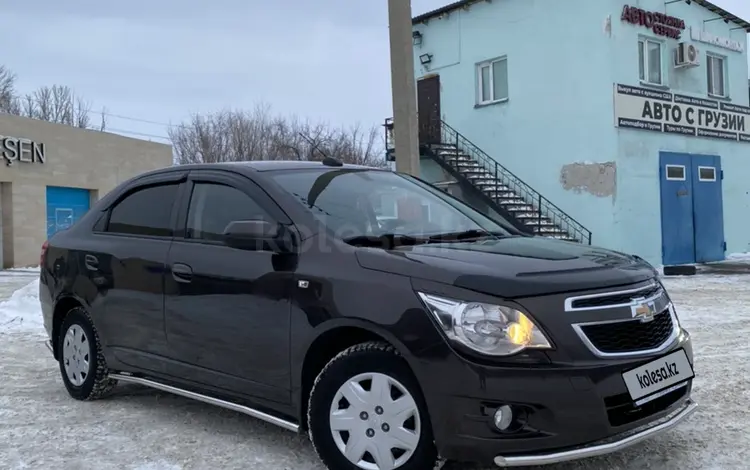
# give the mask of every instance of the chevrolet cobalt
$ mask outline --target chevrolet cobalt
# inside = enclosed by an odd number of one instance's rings
[[[149,172],[127,181],[102,198],[70,229],[56,233],[42,246],[40,296],[49,343],[68,393],[77,401],[105,397],[119,382],[134,383],[231,409],[296,432],[306,432],[325,466],[335,470],[430,470],[437,460],[469,461],[506,467],[547,464],[612,453],[672,428],[696,409],[690,393],[694,376],[692,343],[654,269],[641,258],[586,245],[523,234],[501,218],[491,219],[444,192],[408,175],[327,160],[323,162],[256,162],[178,166]]]

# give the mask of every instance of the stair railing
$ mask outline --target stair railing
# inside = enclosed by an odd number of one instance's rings
[[[477,163],[493,177],[498,183],[503,185],[513,192],[527,204],[533,208],[537,218],[538,235],[544,235],[542,221],[546,218],[556,226],[567,232],[571,237],[582,243],[591,244],[593,234],[579,222],[526,183],[509,170],[500,164],[472,142],[442,120],[439,123],[442,143],[454,146],[457,151],[464,154]],[[384,123],[386,156],[390,161],[395,158],[393,118],[387,118]],[[445,157],[433,149],[432,154],[456,168],[457,162],[447,162]],[[497,195],[492,198],[496,204],[501,205],[501,199]]]
[[[503,185],[512,191],[527,204],[533,208],[536,213],[538,224],[538,235],[545,235],[541,223],[545,217],[556,226],[567,232],[572,237],[582,243],[591,244],[592,233],[579,222],[526,183],[509,170],[500,164],[467,138],[443,121],[440,121],[442,142],[446,144],[454,145],[457,151],[464,154],[477,163],[493,177],[498,183]],[[497,203],[500,204],[500,198],[495,197]],[[439,152],[434,152],[439,156]]]

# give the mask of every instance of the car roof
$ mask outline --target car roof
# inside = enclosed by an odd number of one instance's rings
[[[367,166],[350,164],[334,165],[328,165],[318,161],[278,160],[260,160],[256,161],[223,162],[215,163],[202,163],[175,165],[170,167],[155,170],[145,173],[139,176],[169,173],[190,170],[222,170],[231,169],[240,173],[247,172],[283,171],[296,170],[319,169],[323,171],[337,169],[353,169],[383,171],[389,171],[386,169]]]

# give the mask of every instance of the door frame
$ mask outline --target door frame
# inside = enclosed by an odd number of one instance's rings
[[[441,83],[439,74],[430,74],[419,78],[417,82],[418,126],[418,138],[420,146],[438,143],[442,140],[441,131],[442,112],[441,95]],[[433,89],[429,87],[431,82],[435,83],[434,87],[437,89],[435,105],[429,114],[419,109],[423,99],[427,99],[421,93]]]
[[[720,156],[715,154],[682,152],[662,150],[659,154],[658,168],[659,182],[659,196],[661,236],[661,260],[664,265],[694,264],[708,262],[699,260],[696,221],[696,183],[700,180],[699,175],[693,174],[706,166],[696,162],[696,160],[711,158],[717,163],[710,167],[715,169],[715,179],[706,181],[708,183],[719,183],[720,187],[721,223],[722,242],[726,250],[725,238],[723,192],[723,173]],[[690,208],[689,212],[692,247],[692,259],[677,263],[667,263],[667,244],[672,237],[665,237],[665,209],[664,184],[670,181],[683,181],[688,188],[690,200]],[[680,178],[670,177],[668,173],[670,167],[679,167],[684,168],[684,175]],[[678,158],[683,160],[682,163],[666,162]]]

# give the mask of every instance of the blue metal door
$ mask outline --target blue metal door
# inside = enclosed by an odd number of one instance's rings
[[[664,265],[671,265],[695,263],[695,245],[692,195],[693,187],[691,158],[689,154],[666,152],[660,152],[661,221],[662,235],[662,257]]]
[[[693,211],[695,247],[695,254],[696,262],[702,263],[707,262],[720,261],[725,259],[723,218],[722,177],[720,156],[708,155],[692,155],[692,163]]]
[[[90,207],[90,194],[89,190],[76,188],[60,187],[54,187],[50,186],[46,188],[47,216],[47,236],[48,238],[58,231],[66,229],[70,227],[88,211]]]

